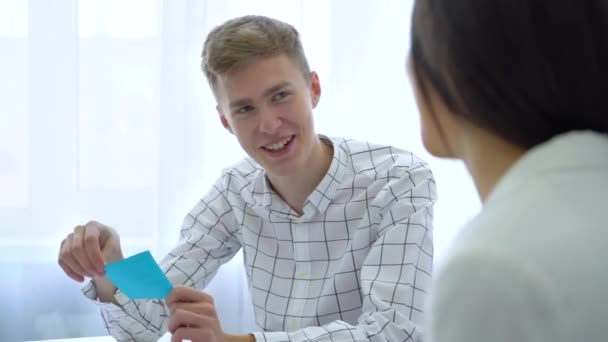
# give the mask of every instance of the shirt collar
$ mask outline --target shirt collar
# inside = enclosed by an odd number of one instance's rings
[[[546,142],[531,149],[511,167],[498,183],[488,197],[485,206],[487,207],[492,203],[499,201],[503,198],[508,198],[522,186],[534,179],[546,177],[559,172],[595,168],[608,170],[608,135],[589,131],[574,131],[557,136]]]
[[[322,213],[326,211],[342,181],[345,170],[348,163],[348,156],[338,141],[333,141],[329,138],[323,135],[319,135],[323,142],[333,145],[333,156],[332,161],[326,174],[304,203],[303,212],[301,216],[296,212],[285,202],[271,188],[265,172],[260,172],[257,177],[255,182],[253,195],[256,202],[261,204],[264,209],[275,215],[297,221],[304,221],[308,220],[318,213]]]

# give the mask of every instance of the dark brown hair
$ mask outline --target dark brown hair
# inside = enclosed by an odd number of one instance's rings
[[[527,148],[532,147],[562,133],[574,130],[589,130],[608,133],[608,96],[606,82],[608,78],[608,0],[416,0],[412,19],[411,56],[414,75],[423,96],[428,98],[428,90],[433,89],[452,112],[474,124],[487,129],[515,144]]]

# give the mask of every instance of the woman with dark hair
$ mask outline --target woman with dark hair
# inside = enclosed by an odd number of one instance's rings
[[[608,313],[608,160],[608,0],[416,0],[413,16],[411,50],[408,65],[420,112],[424,145],[434,156],[463,159],[471,175],[483,204],[482,212],[462,231],[434,279],[427,330],[433,342],[546,341],[607,341],[605,329]]]

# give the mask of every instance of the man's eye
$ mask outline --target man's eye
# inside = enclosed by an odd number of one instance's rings
[[[281,100],[282,99],[288,96],[290,94],[286,91],[280,91],[274,95],[272,99],[275,101]]]
[[[236,113],[240,114],[249,112],[254,109],[253,108],[252,106],[244,106],[237,109]]]

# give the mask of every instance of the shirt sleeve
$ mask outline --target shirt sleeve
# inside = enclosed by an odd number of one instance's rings
[[[370,206],[378,206],[382,216],[377,218],[376,232],[377,237],[362,265],[360,279],[360,283],[363,299],[362,314],[355,325],[340,321],[335,321],[320,327],[309,327],[290,332],[263,332],[253,333],[258,342],[289,341],[293,342],[308,341],[381,341],[400,342],[421,340],[424,301],[431,284],[433,246],[432,231],[433,206],[437,198],[435,183],[431,172],[425,164],[411,166],[397,177],[388,174],[393,178],[378,194]]]
[[[220,266],[231,259],[241,247],[238,237],[238,225],[231,206],[227,199],[223,178],[219,178],[211,189],[188,214],[184,219],[178,244],[159,264],[169,280],[174,285],[184,285],[203,289],[215,274]],[[107,329],[112,336],[119,341],[157,341],[167,330],[168,308],[163,300],[130,300],[120,290],[116,293],[115,297],[120,306],[110,303],[102,303],[97,300],[95,285],[91,283],[83,289],[84,294],[95,302],[100,309]]]
[[[530,341],[573,341],[578,339],[568,336],[568,320],[556,290],[543,276],[541,271],[531,269],[528,262],[510,257],[499,256],[495,251],[481,250],[464,252],[450,258],[436,279],[431,298],[430,323],[431,341],[436,342],[484,342],[488,341],[501,342]]]

